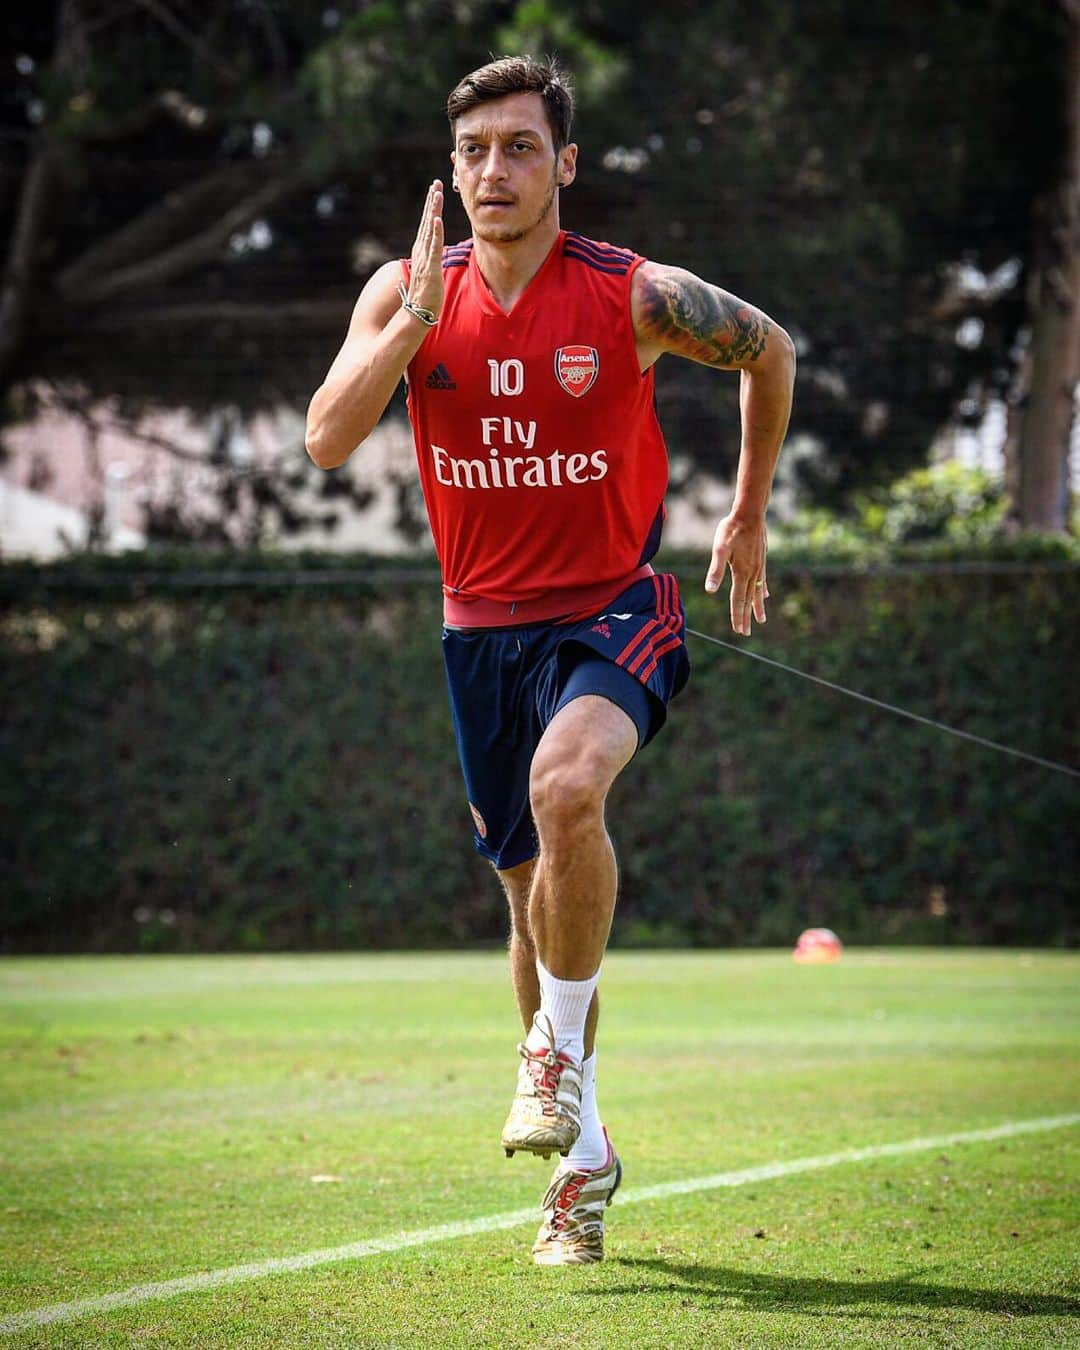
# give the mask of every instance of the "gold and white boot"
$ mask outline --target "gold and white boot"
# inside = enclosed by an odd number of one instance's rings
[[[533,1248],[534,1263],[541,1265],[566,1265],[596,1263],[604,1259],[604,1214],[622,1180],[622,1166],[604,1127],[607,1158],[602,1168],[575,1170],[561,1163],[557,1168],[543,1202],[544,1220]]]
[[[577,1140],[581,1126],[582,1064],[566,1053],[556,1051],[554,1032],[550,1020],[538,1011],[534,1016],[533,1027],[543,1036],[545,1043],[540,1049],[532,1050],[524,1042],[517,1047],[523,1061],[519,1068],[516,1094],[502,1132],[501,1143],[509,1158],[516,1151],[528,1151],[549,1159],[553,1151],[565,1155]]]

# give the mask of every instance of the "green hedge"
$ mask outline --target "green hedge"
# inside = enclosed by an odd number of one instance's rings
[[[0,863],[3,951],[447,946],[502,940],[505,909],[492,874],[473,852],[440,669],[438,586],[423,563],[374,563],[359,582],[342,571],[359,560],[184,555],[0,569],[3,700]],[[608,817],[623,868],[615,940],[625,945],[789,943],[803,926],[825,922],[850,941],[1072,942],[1076,939],[1078,781],[914,725],[692,637],[695,672],[664,733],[615,784]],[[681,578],[691,626],[932,717],[1056,761],[1079,762],[1076,689],[1080,572],[1062,549],[1025,544],[948,570],[941,551],[904,569],[812,572],[804,555],[770,559],[770,622],[749,641],[732,638],[722,603],[701,593],[702,558],[667,560]]]

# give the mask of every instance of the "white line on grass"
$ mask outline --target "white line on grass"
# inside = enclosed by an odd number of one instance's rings
[[[106,1295],[46,1306],[0,1318],[0,1333],[10,1333],[176,1296],[339,1262],[350,1261],[447,1240],[518,1227],[536,1221],[537,1210],[532,1207],[367,1240],[140,1285]],[[903,1155],[968,1143],[985,1142],[1080,1124],[1080,1113],[1008,1122],[994,1127],[864,1147],[632,1189],[620,1195],[622,1205],[779,1178],[865,1160]]]

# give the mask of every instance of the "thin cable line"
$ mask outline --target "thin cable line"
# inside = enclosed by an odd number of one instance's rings
[[[747,649],[688,627],[686,632],[706,641],[756,660],[881,709],[993,750],[1030,762],[1074,778],[1080,778],[1080,770],[1014,748],[948,725],[835,683]]]

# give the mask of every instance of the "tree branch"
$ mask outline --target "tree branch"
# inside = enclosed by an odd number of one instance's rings
[[[91,305],[125,292],[162,284],[190,272],[201,265],[217,261],[232,235],[259,214],[299,189],[310,179],[307,170],[299,170],[274,179],[235,205],[210,227],[182,242],[147,259],[119,269],[97,280],[84,282],[78,293],[68,297],[74,304]]]
[[[234,85],[239,82],[239,77],[205,42],[183,24],[161,0],[138,0],[139,4],[149,13],[166,29],[190,47],[197,57],[213,68],[219,76],[228,83]]]
[[[0,383],[21,342],[25,330],[29,298],[32,286],[34,261],[46,211],[53,173],[51,147],[42,133],[38,139],[23,181],[14,226],[0,290]]]
[[[54,384],[50,386],[47,403],[82,422],[87,431],[96,437],[106,431],[136,440],[152,448],[163,450],[183,462],[204,466],[211,464],[208,456],[179,445],[172,440],[144,429],[127,419],[108,415],[101,410],[100,406],[91,406],[87,398],[65,393]]]
[[[350,294],[336,297],[273,303],[202,301],[126,309],[79,317],[77,324],[81,339],[91,339],[99,335],[188,326],[231,325],[265,332],[272,329],[289,330],[301,327],[322,331],[334,331],[348,320],[355,297]],[[38,314],[34,330],[43,339],[58,339],[69,333],[73,325],[68,307],[57,306]]]
[[[139,258],[164,245],[189,218],[203,214],[209,203],[229,186],[235,187],[238,174],[236,166],[220,168],[177,190],[168,193],[164,198],[104,239],[93,244],[63,269],[55,278],[55,287],[64,298],[76,303],[83,299],[81,291],[84,286],[92,288],[94,278]]]
[[[288,63],[287,51],[278,20],[265,0],[257,0],[256,13],[263,28],[269,50],[279,79],[284,79]]]

